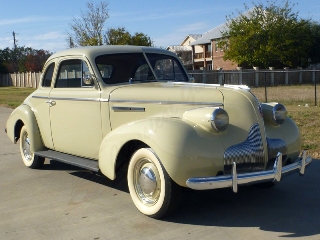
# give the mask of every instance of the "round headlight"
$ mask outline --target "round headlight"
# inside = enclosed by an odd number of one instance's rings
[[[224,131],[227,127],[229,124],[229,117],[227,113],[224,109],[218,108],[213,111],[211,118],[211,126],[217,131]]]
[[[284,123],[285,120],[287,116],[287,111],[285,107],[281,104],[276,104],[273,108],[273,118],[275,122],[275,123],[280,124]]]

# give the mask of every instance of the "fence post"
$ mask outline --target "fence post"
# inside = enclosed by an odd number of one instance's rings
[[[284,67],[285,72],[286,70],[285,75],[285,84],[286,86],[289,85],[289,79],[288,81],[289,77],[288,79],[289,71],[288,73],[289,68],[288,67]]]
[[[11,86],[13,84],[10,84],[9,79],[9,74],[6,74],[6,78],[7,86]]]
[[[223,83],[223,75],[222,70],[224,69],[220,68],[217,68],[218,72],[218,80],[220,85],[224,84]]]
[[[13,80],[14,78],[14,83],[15,85],[13,86],[17,87],[17,77],[15,73],[11,74],[10,75]]]
[[[265,102],[267,103],[268,102],[267,95],[267,84],[266,77],[267,73],[265,70],[264,75],[264,81],[265,95]]]
[[[302,76],[303,72],[302,71],[302,67],[298,67],[299,73],[299,84],[302,84]]]
[[[255,87],[259,87],[259,67],[253,67],[255,71]]]
[[[239,80],[238,84],[241,85],[242,85],[242,78],[243,76],[242,67],[237,67],[237,69],[239,72]]]
[[[316,69],[315,65],[313,68],[312,81],[313,82],[315,83],[316,81],[315,80],[316,76],[315,72],[317,71],[315,71]]]
[[[35,74],[35,73],[36,72],[32,73],[31,74],[32,78],[31,76],[32,82],[32,87],[35,88],[36,88]]]
[[[16,87],[20,87],[21,86],[20,82],[21,83],[20,79],[20,75],[18,73],[14,73],[16,80],[16,84],[17,82]]]
[[[20,72],[20,76],[22,79],[22,87],[26,87],[25,80],[25,76],[23,72],[21,74]]]
[[[273,70],[274,72],[274,67],[269,67],[270,72],[271,70],[270,77],[270,85],[273,86],[274,86],[274,74]]]
[[[202,79],[202,83],[206,83],[206,69],[204,66],[203,70]]]
[[[31,76],[31,72],[26,72],[27,77],[28,81],[28,87],[32,87]]]
[[[314,82],[315,96],[315,106],[317,106],[317,93],[316,78],[316,72],[314,69]]]

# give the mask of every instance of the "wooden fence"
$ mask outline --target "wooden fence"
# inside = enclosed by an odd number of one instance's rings
[[[2,74],[0,72],[0,86],[6,86],[25,87],[29,87],[36,88],[38,87],[41,75],[41,72],[37,73],[26,72],[24,73]]]
[[[218,84],[241,84],[253,87],[285,85],[308,84],[315,84],[320,83],[320,70],[286,70],[282,71],[274,70],[255,70],[223,71],[215,70],[210,71],[196,70],[188,71],[189,75],[194,77],[195,81],[199,83]],[[32,87],[37,89],[41,76],[41,72],[37,73],[26,72],[26,73],[0,74],[0,86]]]

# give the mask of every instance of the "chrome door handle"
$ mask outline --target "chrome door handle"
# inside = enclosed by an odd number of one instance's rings
[[[46,103],[49,103],[50,106],[52,106],[56,105],[56,102],[50,99],[51,100],[47,100]]]

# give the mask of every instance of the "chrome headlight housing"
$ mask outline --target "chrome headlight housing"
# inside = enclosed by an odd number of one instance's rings
[[[217,131],[223,131],[228,127],[229,123],[229,118],[228,114],[225,110],[221,108],[218,108],[214,110],[211,116],[211,120],[210,118],[212,128],[216,130]]]
[[[273,120],[274,120],[276,124],[283,124],[287,116],[287,111],[284,105],[277,103],[279,104],[276,104],[273,108],[272,112],[273,116]]]

